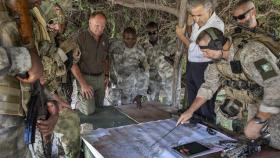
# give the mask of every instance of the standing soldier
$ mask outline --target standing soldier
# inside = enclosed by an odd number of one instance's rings
[[[270,141],[270,145],[276,149],[280,149],[280,136],[279,131],[280,127],[279,123],[280,117],[280,110],[279,103],[280,97],[279,88],[280,78],[279,61],[273,53],[273,41],[268,45],[268,41],[273,38],[262,35],[262,38],[258,38],[260,34],[250,31],[258,29],[256,18],[256,11],[253,2],[248,0],[241,0],[236,6],[233,12],[234,17],[240,25],[239,30],[241,29],[242,33],[232,34],[232,45],[230,46],[229,42],[223,47],[214,50],[208,46],[203,45],[200,42],[200,47],[207,57],[220,60],[217,62],[210,65],[205,73],[205,81],[200,88],[196,98],[189,109],[182,114],[177,123],[183,123],[192,117],[194,111],[198,109],[206,100],[211,98],[213,94],[217,91],[218,87],[223,86],[228,96],[223,105],[220,106],[217,115],[218,119],[223,117],[224,119],[219,124],[232,130],[240,130],[240,128],[234,128],[234,122],[239,125],[247,124],[244,130],[245,135],[251,139],[255,139],[261,136],[261,130],[269,123],[268,130],[271,136]],[[209,43],[214,40],[221,35],[216,34],[216,38],[210,33],[206,33],[210,38]],[[279,46],[279,44],[274,46]],[[246,114],[248,110],[248,115]]]
[[[136,30],[128,26],[123,32],[123,41],[117,41],[113,42],[109,48],[110,53],[112,58],[112,66],[115,74],[114,75],[117,81],[116,86],[120,94],[119,98],[115,98],[121,101],[122,104],[130,104],[136,101],[137,107],[140,108],[141,106],[141,100],[142,96],[147,96],[148,82],[149,76],[148,69],[149,69],[146,57],[143,48],[139,45],[136,44],[137,39]]]
[[[0,6],[0,21],[1,25],[0,32],[0,42],[1,56],[0,61],[1,73],[0,96],[1,94],[0,105],[0,147],[1,145],[0,153],[2,158],[15,157],[30,157],[27,148],[24,144],[23,138],[24,124],[24,118],[26,113],[27,113],[25,104],[21,102],[23,97],[21,84],[26,83],[32,83],[40,78],[42,74],[42,65],[38,56],[32,46],[33,41],[32,36],[32,27],[31,20],[28,9],[34,5],[34,1],[19,0],[21,1],[1,1]],[[49,120],[37,122],[37,125],[42,133],[44,135],[51,132],[56,122],[57,114],[49,116]],[[28,71],[27,79],[23,79],[17,76],[18,80],[16,79],[15,75],[20,73],[23,74]],[[16,22],[11,15],[19,15],[18,28]],[[22,46],[29,45],[29,51]]]
[[[160,90],[164,90],[164,103],[170,105],[172,101],[171,93],[172,91],[172,82],[173,68],[171,64],[174,64],[172,63],[167,63],[169,62],[165,60],[168,59],[173,55],[172,48],[175,48],[175,42],[173,43],[164,43],[162,39],[161,41],[159,38],[158,31],[158,24],[154,22],[151,22],[146,25],[146,29],[149,37],[147,42],[145,42],[143,46],[148,60],[148,64],[150,65],[150,69],[149,73],[150,73],[149,83],[148,94],[149,94],[148,99],[150,101],[159,101]],[[167,49],[166,47],[167,44]]]
[[[55,127],[54,132],[53,148],[57,147],[56,153],[54,152],[50,153],[46,153],[42,152],[40,139],[38,139],[34,146],[35,146],[37,157],[44,157],[44,154],[52,154],[52,156],[61,156],[69,158],[75,157],[79,157],[80,147],[80,129],[79,131],[80,121],[78,116],[70,107],[70,103],[66,101],[67,97],[63,92],[61,86],[66,74],[66,69],[65,62],[67,62],[68,58],[65,54],[75,48],[75,43],[73,43],[67,47],[61,42],[57,40],[57,36],[64,31],[65,25],[65,17],[61,8],[58,4],[54,4],[52,10],[54,14],[48,18],[49,23],[46,23],[45,17],[40,10],[39,6],[32,9],[33,17],[36,28],[35,32],[36,42],[44,67],[44,72],[42,81],[54,100],[58,101],[59,109],[59,116],[57,124]],[[68,67],[69,69],[72,67]]]

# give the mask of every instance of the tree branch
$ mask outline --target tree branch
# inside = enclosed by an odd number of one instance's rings
[[[113,3],[113,4],[117,4],[130,8],[140,8],[151,9],[158,10],[169,13],[177,17],[178,17],[178,10],[175,8],[169,7],[154,3],[148,2],[144,2],[137,0],[107,0],[109,1]]]
[[[182,54],[184,46],[182,42],[183,41],[178,41],[178,47],[176,54],[175,53],[174,68],[173,82],[172,89],[172,106],[175,108],[179,108],[180,103],[180,99],[177,98],[180,98],[181,88],[181,76],[182,70],[181,72],[182,66]],[[187,0],[181,0],[180,9],[178,20],[179,24],[179,27],[184,27],[184,26],[186,23],[187,2]]]

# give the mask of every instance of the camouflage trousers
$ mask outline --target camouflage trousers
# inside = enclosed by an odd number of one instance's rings
[[[138,71],[140,72],[135,72],[130,74],[128,77],[126,76],[121,77],[115,88],[110,89],[110,91],[108,97],[110,101],[114,104],[130,104],[132,103],[134,98],[138,95],[147,96],[148,83],[149,79],[149,74],[144,72],[142,72]]]
[[[172,85],[173,81],[172,78],[168,78],[170,79],[163,80],[161,86],[163,93],[160,97],[162,98],[162,103],[164,104],[171,105],[172,103]]]
[[[4,115],[0,115],[0,152],[1,158],[30,158],[31,156],[27,146],[25,145],[24,140],[24,119],[23,117],[13,116]]]
[[[48,157],[55,158],[57,157],[62,158],[60,157],[67,158],[77,158],[79,157],[80,149],[80,121],[78,115],[70,109],[65,108],[61,110],[60,109],[58,121],[55,127],[53,135],[51,139],[52,143],[51,145],[45,144],[43,148],[43,146],[40,132],[36,132],[36,137],[34,145],[35,154],[37,158],[43,158]]]
[[[150,79],[149,84],[148,100],[149,101],[153,101],[158,102],[159,100],[160,91],[161,87],[161,81],[153,80]]]
[[[156,69],[154,70],[150,70],[149,82],[148,91],[148,97],[147,95],[148,101],[152,101],[159,102],[159,99],[160,91],[162,87],[162,79],[159,74],[157,70]]]

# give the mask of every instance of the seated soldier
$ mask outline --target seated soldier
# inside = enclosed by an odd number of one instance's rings
[[[119,97],[111,100],[116,103],[116,99],[123,104],[130,104],[136,102],[139,109],[141,106],[141,100],[142,96],[146,96],[147,91],[148,87],[148,81],[149,77],[147,60],[143,50],[140,46],[136,44],[137,38],[136,32],[134,28],[128,27],[123,31],[123,41],[116,41],[111,44],[109,49],[110,55],[112,59],[111,64],[113,72],[111,76],[115,75],[116,81],[116,88],[113,95],[117,96]]]

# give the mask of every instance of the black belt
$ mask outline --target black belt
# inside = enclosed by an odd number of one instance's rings
[[[95,73],[87,73],[83,72],[82,74],[84,74],[90,76],[99,76],[103,74],[105,72]]]

